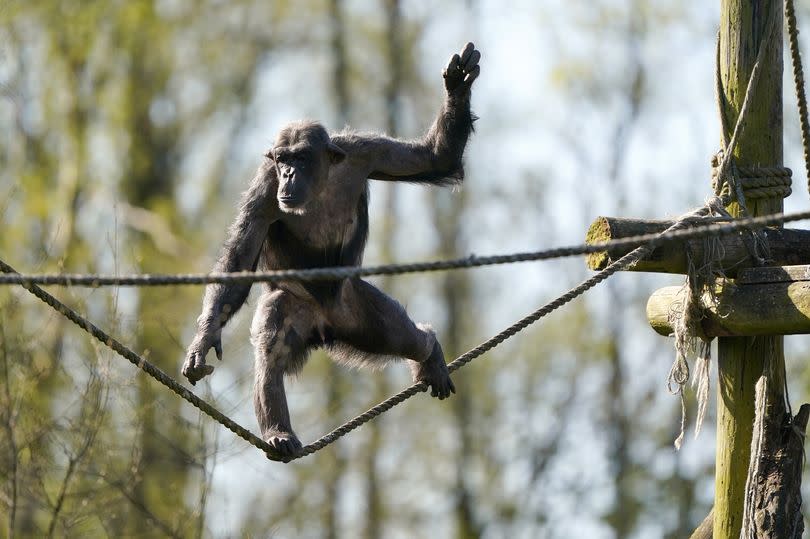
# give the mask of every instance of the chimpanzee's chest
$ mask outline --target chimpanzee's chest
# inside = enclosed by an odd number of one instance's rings
[[[270,269],[293,269],[338,266],[352,266],[360,264],[368,232],[368,221],[367,196],[365,192],[352,206],[333,205],[329,207],[313,207],[302,215],[289,215],[271,225],[264,247],[264,265]]]
[[[351,235],[357,226],[356,208],[349,209],[344,207],[337,208],[333,207],[314,208],[303,215],[289,215],[282,219],[285,229],[305,246],[315,249],[325,249],[342,244],[347,236]]]

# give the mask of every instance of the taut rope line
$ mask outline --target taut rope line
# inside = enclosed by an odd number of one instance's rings
[[[475,256],[441,261],[361,267],[335,267],[294,270],[280,270],[251,272],[167,275],[163,274],[136,274],[119,276],[94,274],[28,274],[12,273],[0,274],[0,285],[21,285],[25,284],[98,287],[103,286],[149,286],[198,285],[216,283],[237,283],[340,280],[346,278],[439,271],[560,258],[594,253],[614,249],[637,247],[654,240],[657,246],[668,242],[689,240],[731,234],[737,232],[802,220],[810,219],[810,211],[745,218],[728,221],[718,219],[709,224],[699,224],[688,228],[675,230],[663,235],[652,233],[596,243],[520,253],[479,257]],[[694,217],[693,223],[710,223],[711,219]]]

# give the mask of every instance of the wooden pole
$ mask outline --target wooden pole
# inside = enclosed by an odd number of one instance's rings
[[[782,3],[772,0],[721,0],[720,44],[719,65],[722,87],[723,110],[728,130],[733,129],[745,95],[747,84],[770,19],[775,18],[769,53],[765,58],[759,83],[754,90],[748,120],[734,152],[738,165],[782,166],[783,147],[782,132]],[[738,539],[741,530],[746,479],[749,462],[754,416],[755,383],[762,372],[766,354],[776,361],[774,372],[784,372],[783,337],[729,337],[718,340],[718,415],[713,539]],[[782,211],[782,200],[748,201],[748,207],[752,214],[761,215]],[[739,208],[734,204],[728,209],[739,216]],[[777,391],[783,390],[781,384],[768,384]],[[725,132],[726,141],[731,137],[731,132]]]
[[[784,281],[740,286],[716,287],[720,297],[718,305],[707,291],[700,297],[704,316],[701,321],[701,330],[708,337],[749,336],[773,336],[793,334],[810,334],[810,281]],[[661,335],[668,336],[674,332],[672,314],[683,304],[685,297],[681,285],[659,288],[650,297],[647,304],[647,318],[653,329]]]
[[[700,239],[667,243],[656,248],[647,256],[628,270],[632,271],[686,274],[688,270],[687,249],[692,255],[692,259],[698,261],[703,260],[705,243]],[[769,229],[762,229],[768,244],[769,251],[766,263],[771,266],[810,265],[810,230],[786,229]],[[591,224],[586,237],[586,243],[591,244],[638,235],[660,233],[673,225],[675,221],[663,220],[651,220],[605,217],[599,217]],[[722,247],[721,258],[715,262],[727,277],[736,277],[739,271],[757,265],[750,252],[751,244],[750,235],[733,234],[720,237]],[[636,247],[621,247],[590,254],[586,257],[587,268],[600,271],[631,251]]]

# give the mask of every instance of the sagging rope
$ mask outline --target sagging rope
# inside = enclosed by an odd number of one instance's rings
[[[646,256],[662,242],[708,236],[809,218],[810,212],[741,219],[734,222],[695,227],[693,230],[682,230],[697,220],[705,220],[718,205],[734,193],[745,211],[744,187],[734,182],[735,174],[725,179],[736,140],[742,126],[752,88],[756,84],[761,57],[766,46],[761,45],[732,138],[725,146],[726,153],[718,167],[717,177],[720,187],[725,183],[730,188],[725,196],[718,191],[716,200],[680,218],[668,230],[644,240],[639,237],[604,242],[602,244],[527,254],[530,255],[507,255],[506,257],[487,257],[488,259],[461,259],[456,261],[397,266],[382,266],[377,268],[322,268],[317,270],[291,271],[285,276],[268,274],[286,272],[257,272],[250,275],[234,274],[207,275],[207,276],[137,276],[131,283],[110,276],[111,282],[105,284],[193,284],[190,282],[257,282],[264,277],[268,280],[342,279],[347,277],[448,269],[539,259],[603,251],[612,247],[632,245],[629,240],[645,242],[600,272],[450,363],[448,369],[453,372],[580,295],[618,271],[628,268]],[[270,460],[281,460],[271,446],[192,393],[158,368],[98,328],[86,319],[34,284],[39,277],[43,284],[79,284],[85,277],[90,279],[83,284],[99,287],[101,276],[23,276],[0,260],[0,270],[13,278],[2,284],[19,284],[80,327],[228,429],[263,451]],[[421,381],[393,396],[305,447],[289,461],[312,454],[428,387]],[[793,53],[797,95],[802,116],[802,134],[809,182],[810,181],[810,124],[808,122],[792,0],[785,0],[786,12],[789,4],[788,27],[792,17],[791,52]],[[756,185],[754,189],[769,189],[776,185]],[[770,42],[770,30],[763,42]]]
[[[655,239],[639,247],[612,263],[606,268],[517,322],[448,364],[448,369],[451,373],[492,349],[552,312],[573,300],[620,270],[627,269],[649,254],[660,242]],[[330,444],[365,423],[385,412],[416,394],[427,390],[427,385],[423,382],[418,382],[382,402],[316,441],[306,446],[293,459],[308,455]],[[676,222],[666,230],[658,235],[658,240],[666,234],[678,231],[689,225],[691,217],[684,217]]]
[[[204,413],[259,449],[270,459],[288,461],[304,457],[325,447],[367,422],[426,389],[427,385],[423,382],[416,383],[351,420],[314,442],[303,447],[299,453],[288,459],[282,459],[270,445],[230,419],[204,400],[199,398],[160,369],[97,327],[33,283],[23,283],[26,289],[101,342],[128,360]],[[647,244],[638,247],[590,278],[451,362],[447,367],[450,372],[457,370],[557,309],[571,301],[618,271],[627,268],[647,255],[662,242],[662,238],[689,225],[691,219],[686,217],[679,220]],[[11,266],[0,260],[0,271],[7,273],[16,272]]]
[[[134,352],[123,344],[93,324],[87,319],[34,284],[22,283],[21,286],[89,334],[178,395],[252,445],[266,452],[274,450],[271,446],[226,416],[216,408],[197,396],[158,367]],[[0,271],[7,273],[16,273],[12,267],[0,259]],[[280,460],[269,455],[274,460]]]
[[[26,284],[93,287],[110,286],[155,286],[196,285],[218,283],[278,283],[286,281],[313,281],[340,280],[349,278],[437,271],[553,259],[637,247],[655,240],[656,245],[735,233],[741,231],[802,220],[810,218],[810,211],[778,214],[728,221],[721,219],[698,219],[693,216],[693,225],[698,222],[709,223],[672,231],[664,235],[654,233],[610,240],[602,242],[505,255],[477,256],[430,262],[359,267],[336,267],[248,272],[196,274],[135,274],[127,275],[73,274],[56,273],[36,274],[0,273],[0,285],[22,285]]]
[[[690,239],[717,234],[729,234],[743,230],[810,218],[810,210],[787,215],[772,215],[737,220],[733,222],[712,224],[686,229],[695,219],[695,213],[687,214],[666,230],[658,234],[627,238],[633,242],[639,242],[641,237],[647,238],[647,242],[582,283],[451,362],[447,368],[453,372],[495,347],[553,311],[571,301],[619,270],[629,267],[657,247],[669,241]],[[213,406],[194,394],[156,366],[109,335],[29,280],[21,279],[18,283],[82,329],[126,359],[207,415],[227,428],[246,441],[264,452],[268,459],[279,461],[283,460],[270,445],[220,412]],[[427,389],[424,383],[416,383],[384,401],[303,448],[292,460],[314,453],[414,395]],[[601,251],[611,247],[633,245],[625,240],[615,240],[596,245]],[[23,277],[7,264],[0,259],[0,270],[8,276]],[[590,252],[591,246],[583,246],[581,253]]]

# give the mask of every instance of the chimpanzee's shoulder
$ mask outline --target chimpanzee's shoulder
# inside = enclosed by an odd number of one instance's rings
[[[331,141],[348,153],[362,153],[365,151],[370,151],[379,146],[379,143],[390,138],[381,133],[367,131],[365,132],[359,131],[349,128],[345,128],[342,130],[331,134]]]

